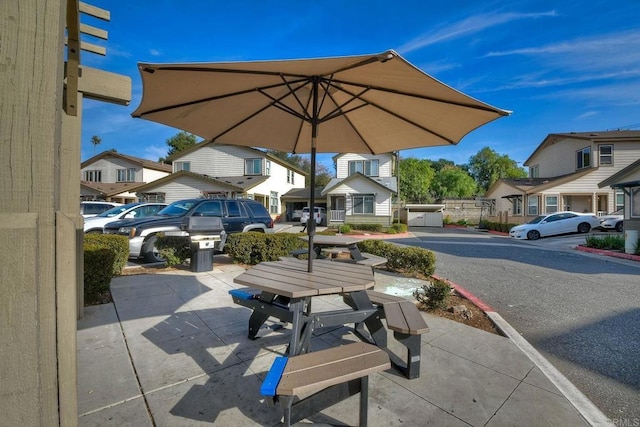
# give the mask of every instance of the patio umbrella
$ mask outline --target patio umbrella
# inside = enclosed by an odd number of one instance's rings
[[[143,100],[131,115],[181,129],[208,139],[226,144],[268,148],[289,153],[311,153],[311,189],[315,188],[316,152],[339,153],[382,153],[411,148],[456,144],[468,133],[480,126],[510,113],[474,99],[438,81],[411,64],[393,50],[381,54],[313,59],[240,62],[171,64],[138,63],[143,85]],[[309,222],[309,271],[312,271],[314,221]],[[309,212],[314,213],[315,199],[311,190]]]

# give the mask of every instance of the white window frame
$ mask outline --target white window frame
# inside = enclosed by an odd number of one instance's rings
[[[537,196],[528,196],[527,199],[527,215],[539,215],[539,197]]]
[[[85,171],[84,172],[84,181],[91,182],[102,182],[101,177],[101,170],[87,170]]]
[[[546,195],[544,196],[545,204],[545,213],[548,214],[555,213],[559,211],[558,208],[559,199],[558,195]],[[548,203],[553,199],[555,199],[555,204]]]
[[[354,194],[352,197],[352,204],[353,202],[352,210],[353,215],[375,215],[375,194]],[[369,202],[371,208],[371,212],[366,212],[368,205]]]
[[[174,172],[185,171],[189,172],[190,170],[190,161],[178,161],[173,163],[174,168]]]
[[[529,172],[529,177],[532,178],[538,178],[539,176],[539,165],[535,165],[535,166],[530,167]]]
[[[135,168],[128,168],[124,169],[117,169],[117,177],[116,182],[135,182]]]
[[[576,170],[579,170],[591,167],[591,148],[592,147],[588,146],[576,151]]]
[[[276,214],[279,212],[278,199],[278,192],[271,191],[270,194],[270,206],[269,208],[270,214]]]
[[[523,202],[521,197],[514,197],[512,201],[512,214],[515,215],[522,215],[522,206]]]
[[[623,190],[621,189],[615,189],[614,202],[615,207],[614,211],[625,208],[624,207],[624,203],[625,195]]]
[[[630,217],[635,218],[640,218],[640,187],[634,187],[630,189],[630,200],[631,202]]]
[[[613,144],[601,144],[603,145],[599,145],[598,149],[599,157],[599,166],[613,166],[614,164],[613,159],[615,158],[613,157],[614,149]],[[606,148],[605,147],[609,148],[610,152],[608,153],[603,153],[603,148]]]
[[[360,172],[366,176],[379,177],[379,159],[372,159],[370,160],[353,160],[348,162],[348,171],[349,176],[357,172]]]
[[[262,167],[263,167],[261,158],[251,158],[249,159],[245,159],[245,175],[262,175]]]

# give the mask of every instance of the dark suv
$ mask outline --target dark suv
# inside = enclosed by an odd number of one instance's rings
[[[129,236],[130,258],[143,258],[149,262],[156,262],[163,261],[159,254],[155,244],[158,232],[170,232],[183,231],[186,220],[190,217],[220,217],[226,234],[249,231],[270,232],[273,228],[273,220],[265,207],[257,201],[245,199],[188,199],[174,202],[158,212],[155,216],[117,221],[107,224],[104,228],[104,233],[125,235]],[[215,250],[222,251],[225,241],[225,235],[222,240],[216,243]]]

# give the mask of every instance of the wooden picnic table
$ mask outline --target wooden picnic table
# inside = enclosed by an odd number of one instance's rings
[[[318,258],[323,248],[343,247],[348,249],[351,255],[351,258],[356,261],[361,261],[365,258],[361,253],[357,245],[362,239],[347,236],[331,235],[315,235],[313,239],[314,249]],[[308,236],[299,237],[308,243]]]
[[[247,291],[256,290],[250,298],[245,299],[234,297],[235,302],[251,308],[253,312],[249,320],[249,338],[255,338],[260,328],[270,316],[293,324],[288,353],[292,356],[307,352],[311,336],[315,328],[360,323],[365,323],[376,344],[386,348],[386,331],[379,317],[375,316],[376,308],[369,299],[366,290],[374,287],[374,277],[370,267],[351,263],[338,263],[327,260],[315,260],[314,271],[309,274],[306,261],[293,258],[284,258],[280,261],[263,262],[249,269],[235,278],[234,282],[249,287]],[[348,295],[353,302],[352,306],[346,309],[313,313],[311,309],[312,297],[332,294]]]

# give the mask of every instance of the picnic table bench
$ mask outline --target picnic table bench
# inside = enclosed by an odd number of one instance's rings
[[[359,342],[291,357],[277,357],[266,377],[261,388],[262,394],[273,398],[274,402],[280,401],[284,412],[284,425],[289,426],[318,412],[350,396],[360,393],[359,425],[366,426],[368,419],[368,376],[373,373],[382,371],[390,368],[389,357],[386,352],[371,344]],[[294,402],[294,398],[302,395],[306,397]]]
[[[429,328],[417,307],[413,302],[405,298],[387,294],[372,290],[367,290],[366,292],[372,304],[378,306],[378,316],[381,318],[386,318],[387,328],[393,331],[394,337],[401,344],[406,347],[407,351],[406,362],[399,363],[394,360],[394,365],[404,373],[406,377],[410,379],[419,377],[420,371],[421,349],[421,334],[429,332]],[[355,327],[357,333],[362,337],[367,338],[364,332],[364,325],[361,323]],[[346,293],[343,297],[346,304],[353,304],[349,297]]]

